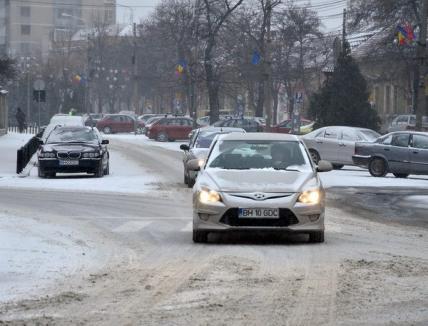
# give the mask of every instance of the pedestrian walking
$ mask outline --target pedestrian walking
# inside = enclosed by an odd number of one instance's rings
[[[20,107],[18,107],[17,110],[16,117],[15,115],[18,124],[19,132],[22,133],[26,127],[26,116],[24,112],[22,111]]]

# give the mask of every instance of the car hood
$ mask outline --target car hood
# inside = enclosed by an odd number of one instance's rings
[[[231,192],[253,192],[257,191],[271,193],[290,192],[294,193],[301,192],[303,188],[309,180],[313,179],[317,175],[311,171],[305,171],[301,172],[295,171],[284,171],[269,169],[232,170],[227,170],[214,168],[210,168],[202,172],[201,178],[198,181],[200,185],[214,186],[218,191]],[[319,183],[318,177],[316,182]]]
[[[49,144],[43,145],[43,150],[46,151],[67,151],[65,152],[74,151],[81,152],[92,151],[96,151],[100,149],[100,145],[93,143],[86,143],[82,144]]]

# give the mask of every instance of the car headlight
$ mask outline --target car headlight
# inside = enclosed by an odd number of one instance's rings
[[[198,195],[199,201],[204,204],[214,203],[219,202],[221,201],[221,197],[219,193],[218,192],[214,190],[210,190],[205,188],[200,191]]]
[[[313,190],[308,190],[301,193],[298,199],[298,202],[306,204],[319,204],[321,200],[322,194],[320,190],[321,189],[311,189]]]
[[[39,155],[40,158],[55,158],[55,153],[51,152],[41,152]]]
[[[205,159],[201,158],[199,160],[198,158],[198,163],[199,167],[202,167],[205,163]]]
[[[101,155],[97,152],[90,152],[86,153],[83,153],[82,157],[85,158],[96,158],[100,156]]]

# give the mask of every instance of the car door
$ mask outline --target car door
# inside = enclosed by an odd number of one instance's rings
[[[123,132],[133,132],[134,130],[134,121],[131,117],[127,116],[122,116],[123,128]]]
[[[110,121],[111,127],[113,132],[121,132],[122,130],[121,123],[122,125],[121,118],[121,117],[117,115],[114,115],[110,117]]]
[[[338,159],[338,155],[339,129],[340,128],[328,127],[324,130],[324,133],[315,139],[317,149],[321,159],[329,161],[336,163]]]
[[[420,134],[413,134],[411,143],[410,154],[411,169],[410,173],[419,174],[428,174],[428,136]]]
[[[388,161],[389,170],[393,173],[409,173],[411,169],[410,158],[410,133],[396,133],[398,134],[393,134],[392,138],[391,145],[384,148],[385,155]]]
[[[364,140],[358,136],[356,131],[352,129],[342,129],[340,137],[338,144],[338,148],[337,161],[343,164],[353,164],[352,155],[354,155],[355,149],[355,142]]]

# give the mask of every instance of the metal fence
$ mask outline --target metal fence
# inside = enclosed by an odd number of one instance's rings
[[[22,132],[22,133],[31,134],[38,134],[40,129],[38,126],[27,126]],[[17,126],[9,126],[8,128],[8,132],[14,132],[19,133],[19,127]]]
[[[40,145],[40,139],[36,136],[31,138],[28,142],[17,151],[17,158],[16,173],[18,174],[22,172],[38,149]]]

